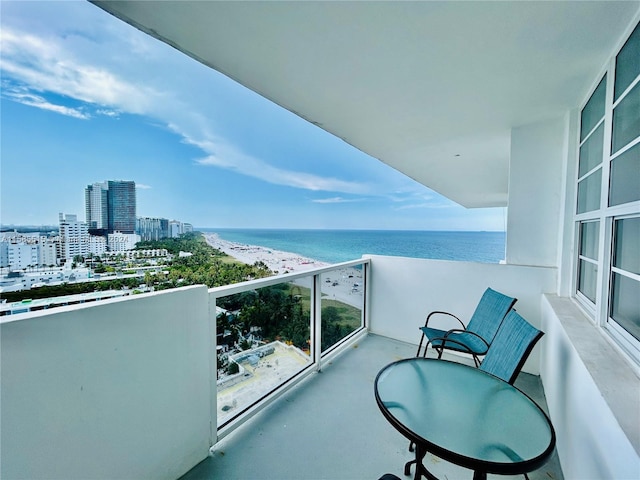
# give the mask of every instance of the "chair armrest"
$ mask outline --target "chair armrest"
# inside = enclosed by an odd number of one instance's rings
[[[464,323],[456,316],[451,313],[442,311],[433,311],[427,316],[424,327],[425,326],[426,328],[431,317],[431,316],[436,314],[449,316],[454,318],[455,319],[459,322],[463,329],[467,329]]]
[[[454,339],[445,339],[445,337],[441,337],[437,338],[429,339],[425,347],[425,357],[426,355],[426,351],[428,348],[429,344],[437,341],[441,341],[443,346],[444,344],[445,346],[445,341],[449,343],[454,343],[458,345],[468,353],[473,355],[473,352],[464,344]]]
[[[448,338],[451,334],[458,333],[464,333],[468,335],[472,335],[482,341],[486,346],[488,351],[489,345],[485,339],[473,332],[461,329],[453,329],[446,332],[445,335],[440,339],[444,342],[454,342],[459,345],[462,343],[454,340],[455,339]],[[464,347],[468,350],[466,346]]]

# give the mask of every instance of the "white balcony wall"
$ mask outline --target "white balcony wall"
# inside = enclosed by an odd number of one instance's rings
[[[550,295],[542,298],[542,312],[543,328],[547,333],[545,342],[542,346],[541,374],[550,415],[556,429],[558,454],[561,460],[564,477],[568,479],[640,479],[640,412],[639,406],[640,380],[629,365],[593,324],[589,322],[570,299]]]
[[[370,332],[417,344],[420,339],[419,327],[423,326],[427,314],[434,310],[450,311],[466,322],[472,314],[485,289],[489,287],[518,299],[515,307],[521,315],[537,328],[541,329],[541,315],[540,302],[541,294],[555,292],[557,271],[553,268],[478,263],[380,256],[366,256],[372,260],[368,305]],[[523,369],[528,373],[539,374],[539,346],[534,349]]]
[[[212,335],[210,331],[207,287],[196,286],[85,305],[4,317],[0,325],[2,374],[1,409],[1,478],[6,479],[117,479],[175,479],[206,457],[210,444]]]

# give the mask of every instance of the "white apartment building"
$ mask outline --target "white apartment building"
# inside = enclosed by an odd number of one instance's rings
[[[66,261],[71,260],[77,255],[86,256],[89,250],[89,237],[87,224],[77,220],[77,215],[59,213],[60,239],[60,258]]]
[[[8,266],[9,265],[8,254],[8,247],[9,243],[4,241],[0,241],[0,268],[3,268]]]
[[[112,234],[108,234],[107,243],[108,241],[108,250],[111,252],[123,252],[134,249],[136,244],[140,241],[140,236],[136,234],[125,234],[120,232],[116,232]]]
[[[183,233],[182,227],[182,223],[178,221],[172,219],[169,223],[169,236],[172,238],[176,238]]]
[[[37,244],[17,243],[8,243],[8,266],[13,270],[22,270],[35,267],[39,265],[39,257],[38,246]]]
[[[97,256],[101,256],[105,254],[108,250],[107,245],[107,240],[104,236],[99,236],[89,235],[89,242],[88,253]]]
[[[58,264],[57,253],[57,242],[50,240],[45,237],[41,237],[40,241],[38,244],[38,264],[41,266],[54,266]]]

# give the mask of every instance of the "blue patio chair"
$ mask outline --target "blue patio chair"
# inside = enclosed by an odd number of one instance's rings
[[[500,378],[513,385],[532,349],[545,333],[535,328],[514,310],[511,310],[506,316],[494,338],[479,368],[484,371]]]
[[[433,311],[427,316],[424,327],[420,327],[422,334],[416,356],[420,356],[423,342],[427,338],[424,350],[425,357],[430,344],[438,353],[440,359],[445,349],[472,354],[476,366],[480,365],[479,357],[486,354],[497,331],[505,316],[513,306],[517,300],[487,287],[466,327],[458,317],[449,312]],[[456,319],[460,324],[462,328],[455,328],[448,331],[429,327],[429,321],[435,315],[444,315]]]

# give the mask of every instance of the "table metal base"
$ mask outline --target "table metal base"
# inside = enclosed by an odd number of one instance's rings
[[[410,475],[411,464],[416,464],[416,469],[414,477],[414,480],[420,480],[424,477],[429,480],[440,480],[430,472],[423,464],[423,460],[426,455],[427,451],[425,447],[419,443],[415,443],[415,459],[410,461],[405,464],[404,471],[404,475]]]

